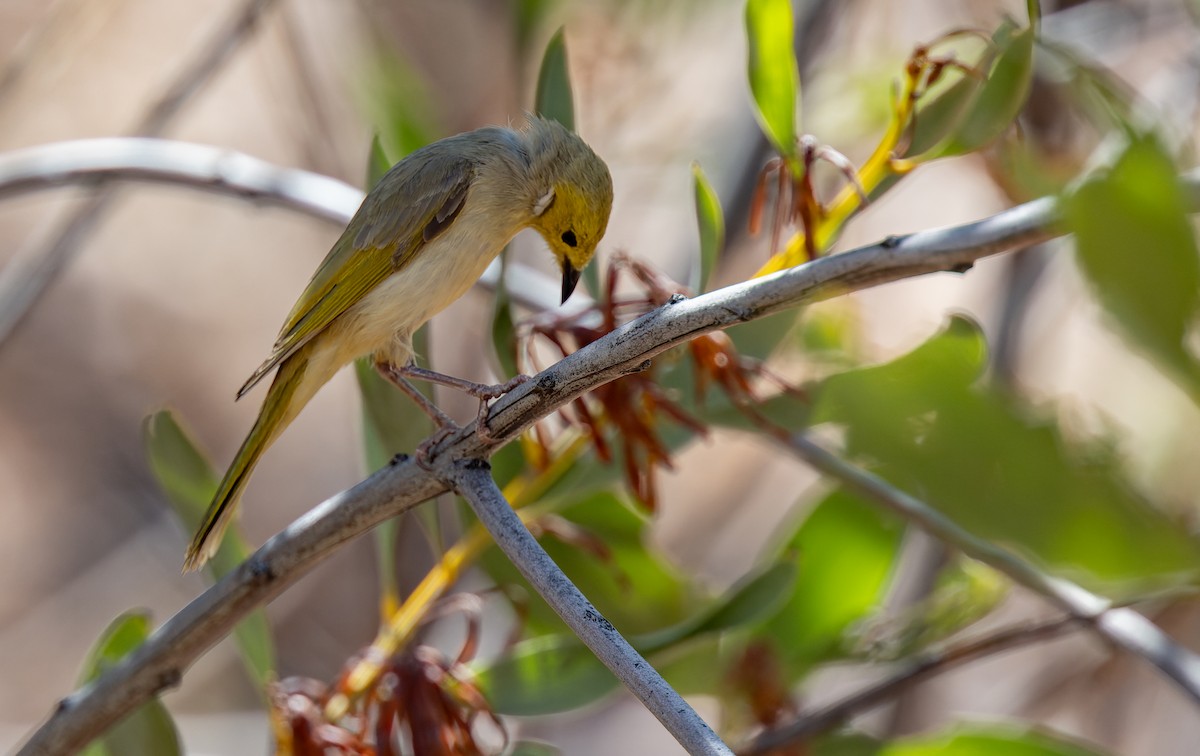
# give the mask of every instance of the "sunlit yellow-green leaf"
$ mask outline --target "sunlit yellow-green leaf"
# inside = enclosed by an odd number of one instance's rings
[[[798,96],[800,83],[794,48],[794,19],[790,0],[748,0],[745,14],[749,51],[749,79],[762,129],[780,154],[793,158],[796,152]]]
[[[693,189],[699,228],[700,250],[699,265],[695,267],[690,289],[698,293],[706,293],[711,274],[724,244],[725,231],[723,214],[718,197],[700,166],[693,163]]]

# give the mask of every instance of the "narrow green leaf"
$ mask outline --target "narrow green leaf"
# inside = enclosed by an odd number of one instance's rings
[[[781,154],[790,158],[796,155],[798,97],[800,82],[794,47],[794,22],[790,0],[748,0],[746,8],[746,22],[749,50],[749,80],[763,131]]]
[[[517,0],[513,3],[514,25],[516,36],[516,45],[523,58],[527,52],[532,38],[542,23],[558,3],[558,0]]]
[[[538,76],[535,98],[535,107],[537,114],[549,119],[557,121],[570,130],[575,130],[573,94],[569,75],[564,31],[561,27],[550,39],[543,57]]]
[[[122,756],[126,754],[151,754],[169,756],[182,753],[178,732],[170,715],[159,699],[155,698],[140,707],[93,742],[84,751],[85,756]],[[81,685],[97,679],[104,671],[114,666],[143,643],[150,633],[152,621],[147,611],[131,611],[123,614],[109,625],[88,654],[81,676]]]
[[[1061,735],[1036,728],[998,725],[967,725],[956,727],[944,734],[906,738],[888,743],[877,752],[877,756],[959,756],[966,754],[973,756],[1099,756],[1105,752]]]
[[[766,633],[775,640],[775,652],[793,675],[804,673],[815,663],[842,656],[845,635],[852,624],[875,610],[882,599],[897,556],[904,527],[895,517],[879,511],[849,493],[838,490],[833,492],[817,505],[785,546],[786,551],[796,554],[798,574],[785,604],[765,625]]]
[[[643,653],[649,654],[675,644],[704,635],[755,624],[772,616],[780,608],[791,593],[796,579],[796,563],[791,559],[785,559],[744,579],[724,594],[712,606],[681,623],[655,632],[633,638],[631,642]]]
[[[512,300],[507,287],[506,280],[508,253],[507,249],[501,254],[501,273],[495,291],[492,321],[492,345],[500,367],[502,378],[507,379],[516,376],[519,371],[517,360],[518,356],[518,341]]]
[[[518,716],[534,716],[558,713],[578,708],[593,702],[617,689],[620,683],[594,654],[573,635],[553,634],[530,639],[517,644],[511,651],[493,662],[475,667],[475,679],[496,714]]]
[[[943,144],[938,147],[930,157],[947,157],[969,153],[988,145],[1011,127],[1027,99],[1032,80],[1034,40],[1034,28],[1028,27],[1012,33],[1002,27],[995,40],[1001,51],[985,82],[966,111],[962,120]]]
[[[217,489],[218,479],[210,464],[169,411],[161,411],[148,417],[143,423],[143,437],[151,471],[189,532],[198,527]],[[250,676],[263,689],[275,666],[275,650],[265,613],[259,609],[251,612],[235,627],[234,634],[241,657]],[[229,527],[216,554],[204,568],[216,581],[240,565],[249,555],[251,550],[234,523]]]
[[[608,553],[601,556],[575,543],[565,543],[554,537],[544,537],[540,541],[548,553],[604,616],[628,635],[651,632],[683,620],[692,608],[688,585],[661,555],[646,545],[647,520],[609,490],[587,494],[577,491],[570,497],[571,503],[556,513],[598,544]],[[527,610],[527,627],[531,635],[562,631],[564,626],[555,613],[529,588],[530,601]],[[496,583],[528,585],[498,548],[491,547],[482,555],[480,563]],[[593,463],[578,467],[598,467]]]
[[[575,131],[575,115],[573,95],[570,79],[564,29],[560,27],[551,38],[544,53],[539,71],[535,96],[535,111],[543,117],[557,121],[570,130]],[[593,263],[582,270],[582,280],[586,290],[593,299],[599,298],[600,292],[599,266]]]
[[[373,137],[368,158],[367,175],[367,190],[373,189],[393,165],[392,161],[388,158],[378,131]]]
[[[522,740],[513,744],[510,756],[561,756],[562,751],[551,744],[539,741]]]
[[[373,471],[385,466],[399,453],[412,454],[420,443],[434,431],[432,420],[410,398],[377,373],[369,357],[355,361],[355,371],[362,399],[364,445],[367,469]],[[383,589],[388,595],[395,595],[395,543],[400,520],[393,519],[374,529]],[[437,507],[424,506],[411,510],[431,546],[440,553],[442,547],[441,528]],[[413,344],[419,365],[428,366],[429,352],[429,325],[425,324],[414,334]],[[411,384],[432,401],[436,391],[432,384],[417,381]]]
[[[693,163],[693,183],[695,202],[699,228],[699,264],[693,270],[693,276],[689,286],[695,293],[703,293],[707,291],[710,277],[724,244],[725,231],[723,214],[718,197],[698,163]]]
[[[1200,370],[1188,345],[1189,335],[1195,325],[1200,296],[1200,262],[1186,198],[1178,182],[1177,169],[1158,141],[1152,136],[1134,137],[1110,170],[1092,177],[1065,201],[1065,217],[1076,238],[1077,260],[1102,304],[1130,344],[1150,356],[1196,400],[1200,403]]]

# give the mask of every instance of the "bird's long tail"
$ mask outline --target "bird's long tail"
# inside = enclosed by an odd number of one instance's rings
[[[315,391],[304,380],[308,371],[312,348],[310,344],[298,351],[281,364],[254,425],[226,472],[208,509],[188,548],[183,568],[184,572],[193,571],[203,566],[217,551],[223,535],[235,512],[242,493],[261,455],[299,412]]]

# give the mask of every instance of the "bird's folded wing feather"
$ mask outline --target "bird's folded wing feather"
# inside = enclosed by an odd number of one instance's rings
[[[474,162],[453,150],[440,150],[441,143],[413,153],[390,170],[367,198],[319,268],[291,312],[268,359],[254,372],[238,393],[239,399],[283,361],[320,332],[389,276],[405,267],[423,245],[447,229],[461,210],[474,175]]]

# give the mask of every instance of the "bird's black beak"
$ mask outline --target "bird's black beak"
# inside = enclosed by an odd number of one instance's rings
[[[562,266],[562,302],[565,303],[575,289],[580,277],[580,271],[576,270],[568,259],[564,259]]]

